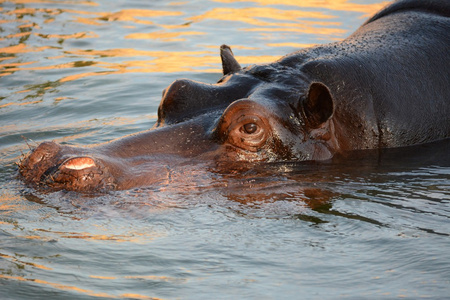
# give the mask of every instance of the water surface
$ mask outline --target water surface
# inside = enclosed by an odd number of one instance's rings
[[[16,163],[31,145],[47,140],[76,145],[94,144],[150,128],[154,124],[162,90],[179,77],[213,83],[220,78],[219,45],[229,44],[242,65],[271,62],[296,49],[344,39],[366,19],[385,4],[380,1],[291,1],[257,0],[244,2],[235,0],[197,1],[65,1],[19,0],[0,3],[0,299],[372,299],[419,298],[446,299],[450,293],[450,175],[449,142],[383,152],[355,153],[344,159],[322,164],[281,163],[263,166],[253,172],[226,176],[202,171],[189,182],[183,181],[183,169],[177,179],[163,185],[90,197],[66,192],[41,194],[25,186],[18,180]]]

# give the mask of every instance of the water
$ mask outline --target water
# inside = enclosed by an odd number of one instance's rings
[[[178,77],[213,83],[220,78],[219,45],[230,44],[242,65],[270,62],[298,48],[342,39],[358,27],[365,18],[383,6],[379,1],[326,2],[304,1],[173,1],[19,1],[0,1],[0,299],[234,299],[375,299],[416,298],[450,299],[450,175],[449,142],[387,152],[356,154],[344,160],[325,164],[275,164],[262,167],[258,172],[225,178],[212,174],[198,178],[191,184],[181,181],[167,185],[90,197],[64,192],[40,194],[18,182],[16,163],[28,149],[25,139],[32,144],[47,140],[71,144],[93,144],[149,128],[154,124],[162,90]]]

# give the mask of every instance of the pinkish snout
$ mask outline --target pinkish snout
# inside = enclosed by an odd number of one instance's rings
[[[78,153],[77,149],[61,146],[53,142],[44,142],[34,149],[29,156],[22,160],[19,166],[20,173],[28,183],[37,186],[47,186],[54,189],[59,189],[63,188],[68,190],[81,191],[91,190],[93,191],[113,189],[115,185],[112,177],[109,172],[100,161],[88,156],[84,156],[82,153]]]

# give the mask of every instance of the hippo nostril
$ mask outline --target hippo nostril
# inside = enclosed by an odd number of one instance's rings
[[[53,179],[53,174],[55,174],[58,169],[58,167],[57,166],[53,166],[44,171],[40,177],[40,181],[43,182],[45,182],[47,177]]]
[[[60,146],[53,142],[44,142],[34,149],[31,153],[26,159],[25,164],[28,168],[32,168],[37,165],[40,164],[44,164],[52,158],[57,155],[60,150]]]
[[[94,167],[96,166],[95,162],[92,158],[88,157],[76,157],[68,160],[61,165],[61,167],[72,170],[82,170],[87,168]]]

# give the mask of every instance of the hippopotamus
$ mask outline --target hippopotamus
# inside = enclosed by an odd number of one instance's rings
[[[26,184],[47,189],[86,192],[130,189],[135,187],[150,186],[170,177],[170,172],[180,166],[198,164],[203,168],[230,170],[243,163],[326,161],[338,155],[356,150],[402,147],[450,138],[450,0],[402,0],[390,4],[370,18],[352,34],[342,41],[306,48],[287,55],[272,63],[241,67],[229,46],[223,45],[219,48],[224,74],[216,84],[208,84],[186,79],[177,80],[164,90],[155,126],[148,130],[105,143],[87,147],[60,145],[54,142],[43,142],[19,163],[19,171]]]

